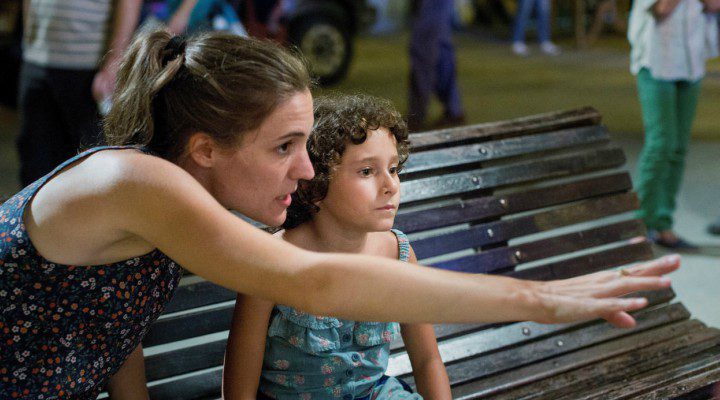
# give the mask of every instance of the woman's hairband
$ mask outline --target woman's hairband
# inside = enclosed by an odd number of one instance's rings
[[[187,38],[183,35],[179,35],[172,37],[163,50],[165,54],[162,60],[162,64],[165,65],[170,61],[184,54],[187,42]]]

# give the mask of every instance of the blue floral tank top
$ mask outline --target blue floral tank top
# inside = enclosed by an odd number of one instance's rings
[[[159,316],[179,283],[181,268],[157,249],[147,254],[124,261],[98,266],[78,266],[57,264],[44,259],[34,247],[27,234],[23,220],[23,211],[40,187],[67,165],[101,150],[117,149],[126,147],[100,147],[89,150],[67,161],[5,202],[0,208],[0,398],[45,399],[56,398],[95,399],[106,383],[138,345],[152,322]]]
[[[387,368],[390,351],[390,344],[400,332],[398,323],[363,322],[311,315],[284,305],[276,305],[270,320],[259,389],[265,395],[274,399],[350,399],[371,398],[394,399],[399,398],[422,399],[418,395],[405,392],[397,381],[383,382],[384,390],[379,384]],[[407,237],[401,231],[393,230],[398,240],[399,260],[407,262],[409,255],[409,245]],[[397,392],[398,396],[388,396],[393,391]]]

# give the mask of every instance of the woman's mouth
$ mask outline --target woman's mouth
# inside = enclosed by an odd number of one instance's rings
[[[275,200],[279,202],[282,206],[287,207],[285,208],[289,207],[292,201],[292,199],[291,194],[285,194],[287,195],[280,196],[275,198]]]
[[[384,211],[393,211],[397,208],[395,206],[391,204],[388,204],[382,207],[377,208],[377,210]]]

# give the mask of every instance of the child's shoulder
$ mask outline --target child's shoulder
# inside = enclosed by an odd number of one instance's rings
[[[389,258],[402,259],[403,254],[408,251],[409,243],[405,234],[398,230],[393,230],[381,232],[374,232],[372,235],[375,251],[374,253],[378,255],[382,255]]]

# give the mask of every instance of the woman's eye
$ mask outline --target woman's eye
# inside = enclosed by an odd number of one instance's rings
[[[394,175],[399,173],[401,169],[401,167],[397,166],[392,166],[394,167],[390,167],[389,172]]]
[[[291,142],[286,142],[279,146],[278,146],[277,150],[279,154],[284,154],[288,153],[289,150],[291,145]]]
[[[362,169],[358,172],[363,176],[369,176],[373,173],[372,168],[363,168],[365,169]]]

